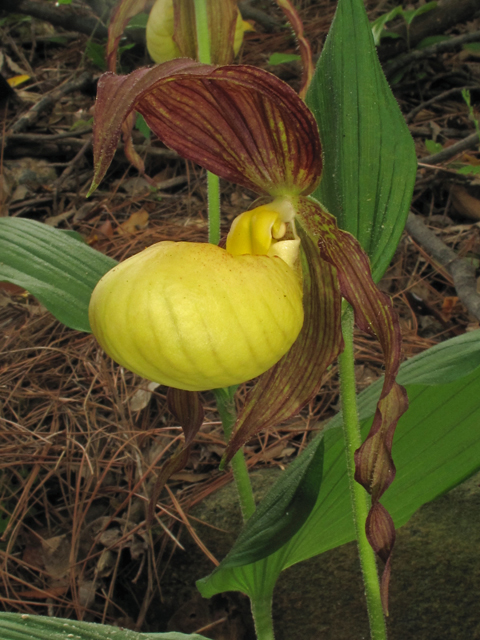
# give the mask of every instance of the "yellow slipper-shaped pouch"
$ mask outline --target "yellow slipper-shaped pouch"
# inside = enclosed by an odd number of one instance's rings
[[[273,366],[288,350],[295,340],[303,324],[302,286],[296,270],[292,268],[280,257],[264,255],[232,255],[223,249],[211,244],[174,242],[167,241],[156,244],[121,263],[105,275],[95,288],[90,303],[89,314],[92,330],[103,349],[118,363],[147,379],[180,389],[197,391],[228,386],[254,378]]]

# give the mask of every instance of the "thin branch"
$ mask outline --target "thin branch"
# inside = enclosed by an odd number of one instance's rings
[[[392,60],[384,65],[384,72],[387,77],[390,77],[398,71],[408,65],[412,63],[431,56],[435,56],[442,53],[453,51],[467,43],[480,41],[480,30],[474,32],[463,34],[435,44],[425,48],[411,51]]]
[[[257,8],[251,6],[251,3],[247,0],[239,2],[239,8],[244,20],[253,20],[259,24],[268,32],[276,31],[282,28],[282,24],[277,19],[270,16],[263,11]]]
[[[58,102],[63,96],[78,90],[82,90],[92,83],[93,79],[90,73],[86,72],[75,79],[62,85],[45,96],[36,104],[16,121],[9,133],[19,133],[35,123],[44,111]]]
[[[479,142],[479,135],[475,132],[464,139],[444,149],[438,153],[419,159],[422,164],[435,165],[450,159],[456,155],[466,150],[474,148]]]
[[[10,13],[29,15],[35,18],[48,22],[57,27],[61,27],[69,31],[75,31],[90,36],[94,33],[97,38],[107,38],[108,34],[107,28],[102,24],[98,18],[86,15],[80,15],[67,6],[56,7],[52,4],[43,2],[37,2],[33,0],[2,0],[1,5],[1,10]]]
[[[469,85],[462,87],[455,87],[451,89],[445,91],[420,104],[409,112],[405,117],[406,122],[409,123],[412,121],[419,112],[431,105],[446,99],[451,96],[461,92],[465,90],[469,90],[478,89],[478,85]]]
[[[5,138],[0,137],[0,145],[5,139],[5,149],[10,146],[15,147],[22,143],[26,144],[39,145],[44,147],[49,146],[66,146],[70,147],[74,150],[78,150],[83,147],[85,140],[74,136],[91,132],[91,128],[77,132],[73,131],[59,134],[46,135],[38,134],[23,134],[25,133],[6,135]],[[180,157],[175,151],[166,148],[154,147],[144,143],[144,144],[134,146],[136,151],[142,154],[155,157],[161,157],[171,159],[180,159]],[[124,147],[123,143],[119,143],[117,149],[122,152]]]
[[[477,288],[475,268],[467,261],[458,257],[456,253],[451,249],[430,230],[424,223],[419,216],[410,213],[407,220],[406,229],[413,239],[421,245],[431,256],[436,261],[448,271],[452,277],[456,291],[460,300],[471,314],[478,320],[480,320],[480,296],[477,292]]]

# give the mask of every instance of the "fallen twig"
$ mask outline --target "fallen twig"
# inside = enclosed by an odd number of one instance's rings
[[[57,7],[52,4],[30,0],[2,0],[0,9],[6,12],[28,15],[50,23],[57,27],[61,27],[69,31],[74,31],[85,34],[89,36],[95,35],[96,37],[106,39],[108,35],[107,27],[103,25],[99,19],[95,17],[86,15],[82,15],[73,11],[72,8],[64,5]],[[144,39],[141,32],[135,32],[133,29],[128,35],[129,39],[138,44],[144,44]]]
[[[425,58],[447,52],[453,51],[467,43],[480,41],[480,30],[475,32],[467,33],[435,44],[425,48],[411,51],[404,55],[399,56],[384,65],[384,72],[387,78],[406,66],[412,63]]]
[[[86,139],[74,137],[76,135],[81,135],[91,132],[91,128],[77,132],[66,132],[58,134],[29,134],[23,133],[6,135],[4,139],[0,138],[0,145],[5,139],[5,149],[10,146],[14,147],[19,144],[26,144],[39,145],[44,147],[56,145],[59,147],[70,147],[74,150],[79,150],[84,146]],[[173,150],[165,148],[154,147],[149,144],[143,144],[141,145],[135,145],[135,150],[139,153],[154,157],[160,157],[168,159],[180,159],[179,155]],[[123,143],[119,143],[117,150],[122,151],[124,147]]]
[[[59,178],[54,182],[53,187],[58,190],[61,186],[64,181],[74,170],[77,165],[91,147],[92,143],[92,138],[91,136],[86,140],[85,140],[81,148],[74,157],[68,164],[64,170]]]
[[[439,102],[451,96],[461,92],[465,90],[469,90],[478,89],[478,85],[468,85],[470,86],[459,87],[455,87],[439,94],[426,101],[421,103],[416,107],[409,112],[405,117],[406,122],[410,123],[420,111],[435,103]]]
[[[460,300],[471,314],[478,320],[480,320],[480,296],[477,292],[476,285],[476,276],[474,267],[467,261],[458,257],[456,253],[451,249],[430,230],[424,223],[419,216],[410,213],[407,220],[406,229],[413,239],[417,242],[430,254],[432,258],[447,270],[452,277],[456,291]]]
[[[479,143],[479,135],[475,132],[464,139],[444,149],[438,153],[419,159],[422,164],[433,165],[443,162],[466,150],[473,148]]]
[[[19,133],[35,123],[43,112],[49,107],[56,103],[65,95],[72,92],[84,89],[94,81],[90,73],[86,72],[75,79],[62,85],[45,96],[36,104],[16,121],[10,130],[10,133]]]
[[[246,20],[253,20],[264,27],[267,32],[271,32],[277,30],[283,26],[279,21],[265,13],[265,12],[257,8],[251,6],[251,3],[247,0],[245,0],[239,3],[239,8],[243,18]]]

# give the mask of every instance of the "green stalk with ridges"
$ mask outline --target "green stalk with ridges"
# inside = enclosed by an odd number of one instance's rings
[[[386,640],[387,634],[381,599],[380,586],[374,553],[366,537],[365,526],[369,508],[368,503],[368,495],[364,488],[354,480],[355,471],[354,452],[361,446],[361,440],[356,397],[356,386],[354,364],[353,331],[354,316],[352,307],[344,301],[342,311],[342,329],[345,346],[343,353],[339,356],[340,384],[346,459],[353,514],[355,525],[360,561],[363,576],[369,621],[372,640]]]

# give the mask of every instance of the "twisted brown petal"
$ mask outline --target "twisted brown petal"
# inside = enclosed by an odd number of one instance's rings
[[[180,424],[184,433],[186,446],[191,444],[195,436],[203,423],[204,416],[204,412],[200,397],[200,395],[196,392],[187,391],[173,388],[169,388],[167,394],[167,402],[169,411],[173,414]]]
[[[303,327],[296,341],[288,353],[271,369],[262,375],[248,397],[243,411],[238,420],[233,437],[229,441],[224,458],[223,464],[227,463],[241,446],[255,433],[284,421],[294,415],[315,396],[321,385],[323,375],[328,366],[334,361],[343,348],[343,341],[341,333],[341,299],[334,268],[320,258],[318,249],[305,233],[300,230],[304,255],[304,308],[305,318]]]
[[[183,469],[189,460],[191,447],[194,438],[203,423],[204,416],[204,412],[199,393],[169,388],[167,394],[167,403],[169,411],[173,414],[180,424],[184,433],[185,441],[184,445],[180,446],[172,456],[162,465],[153,488],[148,508],[147,519],[147,526],[151,526],[153,521],[156,503],[161,492],[169,478],[175,473]]]
[[[314,67],[310,45],[304,34],[304,27],[297,11],[290,0],[276,0],[276,3],[280,6],[291,26],[297,39],[303,66],[302,75],[302,84],[298,95],[304,100],[314,73]]]
[[[371,545],[386,564],[382,585],[383,602],[386,608],[390,565],[389,560],[394,541],[394,529],[388,512],[377,502],[395,478],[395,468],[391,454],[394,432],[399,418],[406,411],[408,404],[406,392],[395,380],[400,365],[401,349],[401,337],[398,319],[389,298],[378,289],[372,279],[368,257],[354,237],[346,232],[339,230],[334,217],[322,209],[318,202],[299,197],[297,210],[301,224],[318,244],[322,258],[335,267],[342,295],[354,308],[356,324],[363,330],[377,337],[381,344],[385,360],[385,376],[383,388],[369,436],[355,453],[356,479],[372,496],[372,506],[367,523],[366,534]]]
[[[116,72],[117,53],[119,42],[129,21],[136,15],[144,10],[148,0],[121,0],[113,11],[109,24],[108,31],[108,37],[106,49],[106,59],[108,71]]]

